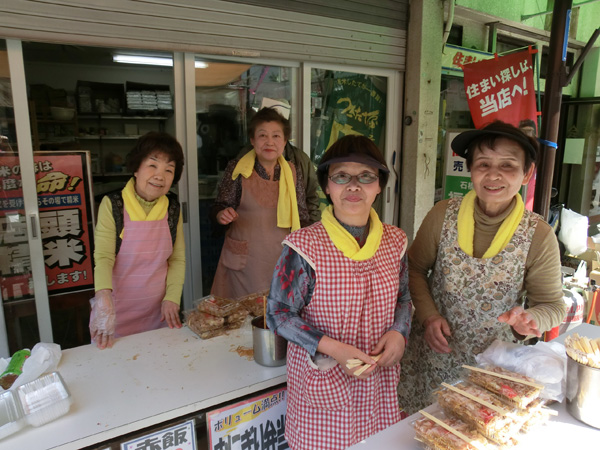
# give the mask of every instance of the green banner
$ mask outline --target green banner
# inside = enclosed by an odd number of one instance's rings
[[[385,122],[386,98],[385,93],[375,86],[375,77],[367,75],[343,73],[335,73],[326,100],[323,115],[324,122],[315,151],[314,159],[318,162],[326,149],[338,139],[346,135],[360,135],[367,136],[378,145]]]

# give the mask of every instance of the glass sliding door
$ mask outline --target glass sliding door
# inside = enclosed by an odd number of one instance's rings
[[[395,117],[399,112],[401,103],[399,86],[401,81],[398,73],[392,71],[370,72],[337,68],[307,66],[303,72],[310,78],[310,85],[305,81],[304,87],[310,90],[310,101],[306,100],[309,93],[304,92],[304,117],[310,124],[308,133],[306,122],[304,138],[310,140],[310,156],[317,166],[325,151],[338,139],[346,135],[363,135],[372,140],[384,154],[391,172],[387,190],[379,196],[374,206],[378,213],[390,223],[396,223],[397,217],[394,206],[398,200],[397,168],[399,163],[399,125],[389,127],[390,116]],[[321,202],[325,206],[326,200],[323,195]]]
[[[44,280],[44,265],[36,190],[35,175],[23,64],[21,42],[0,40],[0,182],[2,186],[0,191],[0,290],[2,301],[3,328],[0,338],[2,356],[7,356],[22,348],[30,348],[39,341],[52,342],[53,338],[49,319],[48,296]]]
[[[2,210],[2,238],[0,242],[3,298],[7,340],[12,351],[42,341],[55,342],[66,348],[89,343],[89,300],[93,295],[93,228],[97,207],[105,193],[122,189],[131,175],[125,168],[126,157],[140,135],[152,130],[166,131],[175,135],[173,99],[174,83],[171,53],[13,41],[21,70],[10,70],[14,77],[9,79],[6,45],[0,51],[0,83],[0,134],[7,137],[2,139]],[[27,205],[28,195],[32,196],[32,211],[20,207]],[[25,199],[14,200],[19,195]]]
[[[277,103],[285,105],[292,113],[289,120],[293,123],[297,122],[296,96],[296,68],[273,65],[207,61],[196,57],[195,82],[198,180],[199,215],[201,248],[202,282],[203,295],[209,295],[223,243],[224,230],[214,224],[211,219],[211,207],[216,197],[219,182],[228,163],[250,148],[250,142],[247,136],[247,126],[252,115],[262,107]],[[292,137],[296,134],[297,130],[292,129]]]

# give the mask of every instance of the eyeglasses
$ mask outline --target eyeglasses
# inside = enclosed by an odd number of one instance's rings
[[[328,177],[333,183],[340,185],[345,185],[350,183],[354,178],[361,184],[370,184],[378,180],[379,176],[373,173],[369,172],[364,172],[360,174],[356,175],[351,175],[346,173],[340,172]]]

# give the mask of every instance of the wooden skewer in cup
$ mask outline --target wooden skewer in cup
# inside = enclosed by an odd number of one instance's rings
[[[266,295],[263,295],[263,313],[264,329],[267,329],[266,316],[266,305],[267,307]]]

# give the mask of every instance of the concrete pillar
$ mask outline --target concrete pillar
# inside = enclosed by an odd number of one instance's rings
[[[443,4],[442,0],[412,0],[410,4],[405,85],[405,98],[401,182],[400,215],[400,226],[407,234],[411,242],[425,215],[433,205],[435,182],[441,76],[442,39],[444,23]]]

